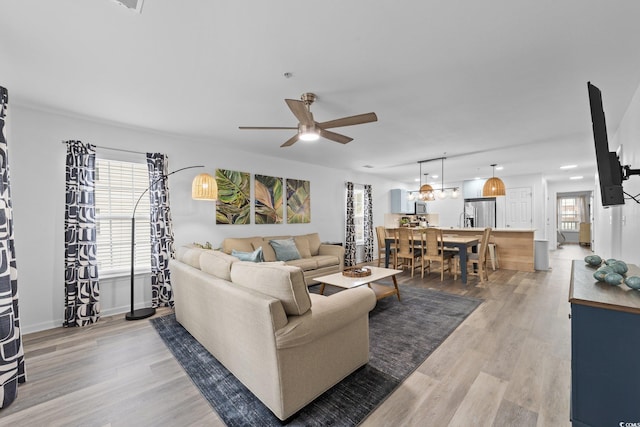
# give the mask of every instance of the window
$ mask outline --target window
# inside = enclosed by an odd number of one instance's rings
[[[149,185],[148,171],[146,163],[136,163],[102,159],[98,158],[96,164],[95,194],[97,231],[97,251],[98,267],[102,277],[119,275],[129,272],[131,267],[131,217],[134,209],[134,205]],[[140,200],[136,212],[136,232],[135,271],[150,271],[150,221],[149,217],[150,207],[149,197],[146,193]]]
[[[560,231],[579,231],[579,224],[581,220],[580,208],[579,204],[580,202],[579,198],[573,197],[564,197],[559,199],[559,209]]]

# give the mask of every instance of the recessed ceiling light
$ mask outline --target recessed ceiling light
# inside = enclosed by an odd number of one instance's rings
[[[433,178],[435,179],[439,177],[439,175],[432,175],[432,179]]]
[[[478,177],[474,177],[474,180],[479,180],[482,178]]]
[[[420,178],[415,178],[414,181],[416,182],[420,182]]]
[[[583,179],[583,176],[574,176],[570,177],[570,180],[578,180]]]
[[[496,165],[495,170],[502,170],[505,168],[502,166],[497,166]]]
[[[572,169],[577,167],[577,165],[564,165],[559,168],[561,169]]]

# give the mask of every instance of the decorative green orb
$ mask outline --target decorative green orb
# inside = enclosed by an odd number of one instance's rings
[[[640,290],[640,277],[636,276],[631,276],[626,278],[624,282],[629,287],[633,289]]]
[[[589,255],[584,258],[584,259],[586,263],[592,266],[599,266],[602,262],[602,260],[600,256],[596,255]]]
[[[611,258],[606,260],[603,262],[607,265],[610,265],[618,261],[619,260]]]
[[[605,276],[610,273],[614,273],[613,269],[607,266],[600,267],[600,268],[594,272],[593,276],[596,280],[600,281],[604,281],[605,280]]]
[[[628,271],[628,267],[624,261],[618,261],[610,265],[610,266],[613,270],[615,272],[619,274],[624,274]]]
[[[604,280],[607,284],[615,286],[622,284],[624,280],[623,276],[619,274],[614,272],[615,273],[609,273],[605,275]]]

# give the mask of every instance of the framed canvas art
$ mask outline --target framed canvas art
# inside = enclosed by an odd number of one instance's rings
[[[274,177],[256,174],[254,177],[254,224],[282,224],[283,220],[283,178],[279,177]]]
[[[287,209],[287,223],[291,224],[296,223],[310,223],[310,182],[305,180],[287,179],[286,182]]]
[[[245,172],[234,171],[223,169],[216,169],[216,180],[218,188],[218,202],[216,208],[216,224],[250,224],[250,174]]]

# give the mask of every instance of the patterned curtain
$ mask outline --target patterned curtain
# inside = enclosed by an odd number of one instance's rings
[[[151,247],[151,274],[152,296],[152,307],[156,308],[160,306],[173,306],[173,299],[171,286],[169,266],[169,259],[174,256],[174,237],[173,233],[169,199],[168,177],[168,159],[166,155],[159,153],[147,153],[147,164],[149,173],[150,187],[149,191],[150,201]]]
[[[17,396],[17,384],[26,382],[26,377],[18,307],[17,268],[14,245],[12,205],[11,201],[7,143],[4,124],[8,106],[8,92],[4,87],[0,87],[0,409],[6,407],[14,401]]]
[[[373,216],[372,189],[372,185],[364,185],[364,237],[365,241],[364,262],[369,262],[373,261],[374,251],[374,239]]]
[[[354,184],[351,182],[347,182],[346,207],[345,254],[345,266],[348,267],[356,265],[356,239],[354,215]]]
[[[66,170],[65,236],[65,316],[63,326],[67,327],[88,325],[98,321],[100,312],[98,270],[96,254],[95,185],[95,146],[77,141],[67,141]]]

